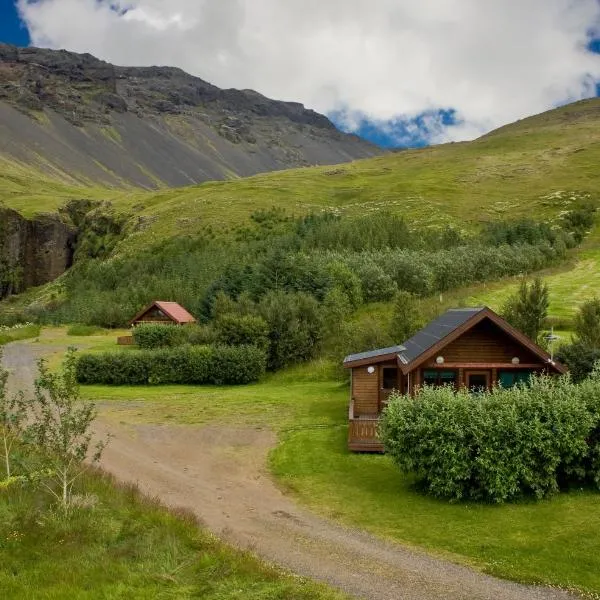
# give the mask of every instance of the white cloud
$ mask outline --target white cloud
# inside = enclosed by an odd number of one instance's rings
[[[253,88],[270,97],[299,101],[321,112],[346,111],[350,123],[360,114],[377,122],[411,118],[426,112],[454,108],[460,123],[452,127],[431,121],[430,140],[468,139],[503,124],[552,107],[556,104],[595,95],[595,81],[600,79],[600,56],[586,50],[589,33],[600,30],[600,6],[597,0],[161,0],[133,0],[126,2],[99,0],[17,0],[34,45],[88,52],[120,65],[174,65],[221,87]]]

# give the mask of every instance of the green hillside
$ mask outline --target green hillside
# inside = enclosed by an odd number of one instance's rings
[[[470,143],[458,143],[389,154],[381,157],[335,166],[296,169],[227,182],[217,182],[155,192],[132,191],[128,193],[95,187],[85,188],[61,173],[57,184],[47,176],[32,173],[13,163],[0,179],[0,198],[7,205],[29,215],[56,209],[68,198],[88,196],[113,200],[118,209],[157,219],[137,239],[137,243],[172,235],[193,234],[200,225],[210,223],[223,227],[244,221],[250,213],[260,208],[281,207],[295,214],[325,210],[357,215],[385,208],[405,215],[410,221],[432,225],[451,222],[469,225],[483,220],[552,215],[569,206],[572,194],[596,194],[600,189],[597,166],[600,161],[600,98],[580,102],[510,125]]]
[[[482,223],[526,218],[554,221],[571,208],[587,201],[596,202],[600,191],[600,179],[597,166],[600,162],[600,99],[589,99],[503,127],[475,141],[393,153],[376,158],[334,166],[303,168],[235,180],[151,192],[132,188],[126,190],[103,187],[62,172],[52,172],[43,159],[35,169],[12,160],[0,159],[0,202],[28,216],[54,211],[71,199],[107,200],[129,220],[123,237],[113,252],[118,256],[133,256],[164,241],[204,235],[209,230],[211,239],[233,239],[239,232],[255,226],[249,216],[276,207],[288,216],[328,213],[357,218],[383,212],[401,215],[413,230],[449,225],[466,232],[477,231]],[[569,268],[556,271],[551,286],[556,290],[552,311],[556,315],[570,315],[581,299],[596,294],[600,259],[599,236],[587,240],[584,251],[571,251]],[[456,294],[454,301],[486,303],[496,307],[510,288],[500,282]],[[65,289],[51,285],[50,291],[28,293],[27,303],[43,298],[45,302],[63,299]],[[203,294],[211,279],[208,274],[194,289],[194,302]],[[146,299],[139,290],[126,300],[136,307]],[[213,251],[215,264],[225,265],[227,250]],[[178,287],[173,282],[160,288],[164,295],[177,295]],[[187,248],[175,247],[164,252],[187,252]],[[128,276],[126,270],[113,276]],[[79,289],[86,283],[80,276]]]

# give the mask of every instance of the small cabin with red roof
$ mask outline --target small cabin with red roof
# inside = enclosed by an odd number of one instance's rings
[[[528,379],[533,373],[563,374],[567,369],[531,340],[490,309],[485,307],[449,310],[400,345],[346,356],[343,366],[351,371],[351,390],[348,443],[350,451],[383,452],[383,445],[377,438],[379,418],[392,392],[414,395],[421,386],[451,386],[457,390],[466,388],[474,392],[498,385],[509,387]]]
[[[154,301],[153,303],[142,310],[130,321],[129,325],[134,326],[144,323],[156,323],[182,325],[192,323],[196,323],[196,320],[186,309],[176,302]]]
[[[196,323],[197,321],[186,309],[176,302],[159,301],[155,301],[139,312],[128,324],[133,327],[145,323],[153,323],[179,325],[183,325]],[[134,344],[133,336],[129,335],[116,338],[119,345],[128,346]]]

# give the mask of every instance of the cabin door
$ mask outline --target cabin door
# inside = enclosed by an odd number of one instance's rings
[[[479,393],[490,388],[491,375],[490,371],[465,371],[465,384],[468,390],[473,393]]]
[[[380,378],[379,403],[379,409],[380,413],[387,404],[390,394],[395,390],[399,390],[399,385],[398,381],[399,377],[399,371],[397,367],[381,367]]]

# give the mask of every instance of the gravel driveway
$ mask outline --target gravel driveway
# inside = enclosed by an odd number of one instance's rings
[[[122,481],[137,483],[143,492],[160,498],[167,506],[190,508],[215,534],[237,546],[251,551],[298,574],[323,581],[355,597],[373,600],[562,600],[574,597],[560,590],[522,585],[498,579],[397,544],[387,543],[361,531],[346,528],[316,516],[299,507],[279,490],[270,477],[266,466],[268,453],[277,441],[271,430],[252,427],[237,428],[215,425],[203,426],[139,425],[126,427],[103,417],[100,403],[100,417],[95,426],[97,433],[111,432],[114,436],[102,459],[102,466]],[[17,342],[5,346],[4,364],[11,370],[10,386],[23,388],[30,386],[34,375],[36,358],[57,348],[28,342]]]

